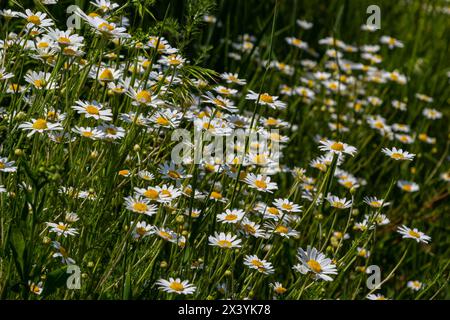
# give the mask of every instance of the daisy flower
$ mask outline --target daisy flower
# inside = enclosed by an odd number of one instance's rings
[[[102,11],[106,13],[106,12],[111,11],[119,7],[119,4],[112,2],[108,0],[95,0],[95,2],[89,2],[93,5],[98,8]]]
[[[337,274],[336,265],[332,263],[331,259],[327,258],[324,254],[320,252],[315,248],[311,248],[311,246],[308,246],[306,252],[301,248],[298,249],[298,253],[297,257],[300,263],[295,266],[294,265],[294,269],[304,274],[311,272],[315,275],[316,279],[321,279],[327,281],[332,281],[333,279],[328,275],[333,275]]]
[[[432,238],[428,236],[423,233],[416,228],[412,229],[404,225],[403,224],[400,228],[399,226],[397,231],[402,235],[402,238],[408,238],[416,240],[419,244],[419,242],[428,243],[431,239]]]
[[[157,283],[155,284],[159,286],[159,289],[165,292],[172,293],[188,295],[192,294],[196,291],[196,287],[195,286],[191,284],[186,280],[182,281],[178,278],[174,279],[175,278],[169,278],[169,280],[161,279],[155,282]]]
[[[379,199],[376,197],[364,197],[364,199],[363,201],[368,205],[373,208],[379,208],[387,206],[391,205],[390,204],[390,202],[385,202],[385,200],[383,199]]]
[[[53,25],[53,21],[51,19],[47,18],[47,14],[38,11],[38,12],[33,13],[30,9],[26,9],[24,14],[19,12],[18,15],[23,18],[27,20],[27,26],[26,24],[27,29],[31,29],[35,27],[39,28],[43,28],[52,26]]]
[[[305,21],[307,20],[297,19],[296,21],[297,25],[303,29],[307,30],[312,28],[313,27],[313,23],[311,22]]]
[[[117,38],[128,38],[131,36],[126,32],[126,28],[122,27],[118,27],[115,23],[109,22],[106,20],[97,16],[92,17],[87,15],[80,9],[75,12],[75,13],[88,23],[97,33],[106,37]]]
[[[36,284],[33,282],[29,281],[29,289],[33,294],[40,295],[43,291],[43,284],[44,283],[40,282],[37,284]]]
[[[339,209],[346,209],[351,207],[352,205],[352,201],[350,200],[347,201],[346,198],[340,198],[336,196],[330,195],[326,198],[332,207]]]
[[[308,44],[305,42],[295,37],[286,37],[285,39],[287,43],[298,48],[303,49],[308,49]]]
[[[79,114],[84,114],[86,118],[93,118],[97,120],[110,121],[112,120],[112,113],[111,109],[103,109],[102,105],[96,101],[88,102],[90,101],[83,101],[79,100],[74,103],[78,104],[76,106],[72,106],[72,109],[76,110]]]
[[[435,109],[429,108],[425,108],[422,113],[427,119],[434,120],[442,118],[442,113]]]
[[[25,76],[25,81],[29,83],[39,90],[43,89],[48,90],[54,89],[58,86],[57,85],[54,81],[50,82],[51,73],[46,73],[41,71],[37,72],[29,70]]]
[[[166,185],[165,183],[162,187],[158,187],[159,197],[157,201],[163,203],[169,203],[173,200],[177,198],[182,194],[181,190],[177,188],[172,185]]]
[[[229,223],[234,224],[240,221],[244,216],[244,211],[240,209],[231,209],[233,210],[227,209],[226,211],[218,215],[217,216],[218,221],[222,222],[223,223]]]
[[[383,36],[380,38],[380,42],[388,45],[389,49],[392,49],[396,47],[401,48],[405,47],[404,46],[404,44],[400,41],[392,37],[388,36]]]
[[[248,91],[250,92],[246,95],[246,99],[249,100],[259,101],[259,104],[264,105],[266,105],[274,109],[282,109],[286,108],[286,104],[285,103],[278,100],[278,96],[272,96],[267,93],[264,93],[260,94],[255,92],[251,90]]]
[[[78,234],[78,232],[76,228],[71,228],[70,225],[62,222],[59,222],[58,224],[50,222],[46,222],[47,226],[50,227],[50,232],[54,232],[55,233],[59,236],[63,235],[65,238],[68,235],[74,236]]]
[[[13,165],[16,163],[13,161],[8,161],[8,159],[3,157],[0,157],[0,171],[3,172],[13,172],[17,171],[17,167]]]
[[[270,288],[271,286],[275,292],[276,293],[280,295],[285,293],[287,290],[287,289],[283,287],[283,285],[279,282],[275,282],[270,284]]]
[[[118,80],[122,77],[122,71],[108,67],[95,67],[97,68],[92,68],[89,73],[89,77],[93,79],[97,79],[99,82],[104,83],[109,83],[114,82]]]
[[[202,101],[205,103],[212,104],[219,109],[224,110],[231,112],[237,112],[237,108],[236,107],[232,101],[226,98],[219,96],[219,95],[215,97],[211,92],[207,92],[203,97],[205,100]]]
[[[136,90],[131,87],[129,87],[126,93],[127,95],[133,99],[133,100],[132,104],[137,106],[142,105],[150,106],[156,108],[162,105],[164,105],[164,101],[163,101],[157,97],[159,96],[153,94],[152,91],[151,91],[144,89],[136,89]]]
[[[19,125],[18,128],[25,130],[29,130],[30,131],[27,136],[28,137],[32,136],[35,133],[41,133],[49,131],[60,130],[64,129],[63,128],[60,123],[51,123],[46,120],[42,118],[34,119],[34,118],[29,122],[25,122]]]
[[[126,207],[127,209],[140,214],[144,214],[150,216],[155,215],[157,211],[157,207],[158,206],[149,204],[149,200],[145,199],[141,197],[132,197],[130,196],[125,198]]]
[[[97,129],[103,134],[103,138],[111,140],[117,140],[123,138],[125,135],[125,131],[122,127],[118,127],[112,124],[103,124],[97,127]]]
[[[162,56],[157,62],[170,67],[177,68],[183,66],[186,61],[181,55],[177,54],[173,54],[166,56]]]
[[[6,80],[14,77],[14,74],[10,73],[7,72],[5,68],[1,68],[0,66],[0,80]]]
[[[153,233],[154,233],[154,227],[149,224],[148,224],[144,221],[138,221],[136,225],[133,230],[132,235],[134,239],[141,239]],[[132,220],[131,225],[134,225],[134,223]]]
[[[407,283],[407,287],[413,290],[414,291],[418,291],[423,288],[424,284],[417,280],[413,280],[415,281],[408,281]]]
[[[59,44],[60,47],[65,47],[69,46],[74,47],[78,47],[83,46],[83,43],[84,37],[80,36],[77,34],[72,34],[72,30],[68,30],[64,31],[57,29],[53,30],[50,30],[47,35],[55,42]]]
[[[404,191],[409,192],[415,192],[419,190],[419,185],[413,182],[408,181],[404,180],[400,180],[397,182],[397,186]]]
[[[292,237],[296,238],[298,237],[300,233],[292,228],[286,224],[282,223],[267,222],[264,226],[267,228],[267,232],[270,233],[274,233],[279,235],[284,238],[288,238]]]
[[[276,199],[273,203],[278,209],[288,212],[301,212],[301,206],[295,204],[287,199],[283,199],[279,198],[280,199]]]
[[[177,181],[177,180],[184,179],[190,177],[190,175],[187,175],[184,168],[182,166],[178,166],[176,165],[172,162],[168,163],[168,162],[163,163],[165,164],[160,164],[159,167],[159,171],[162,176],[162,178],[169,179]]]
[[[274,273],[274,269],[271,263],[266,261],[267,260],[260,259],[255,255],[246,255],[244,259],[244,264],[251,269],[259,270],[257,271],[259,272],[268,275]]]
[[[367,297],[367,299],[372,300],[390,300],[388,299],[384,296],[385,295],[380,294],[369,294]]]
[[[230,233],[225,234],[224,232],[219,233],[215,232],[214,236],[210,236],[208,237],[209,245],[216,246],[227,249],[236,248],[242,247],[241,246],[241,240],[237,238],[237,236]]]
[[[72,128],[72,132],[78,134],[83,137],[95,140],[99,139],[103,139],[104,135],[104,133],[100,130],[96,128],[87,127],[83,127],[75,126],[76,127]]]
[[[387,148],[383,148],[382,151],[385,154],[391,158],[395,160],[407,160],[411,161],[414,159],[415,155],[415,154],[410,153],[401,149],[398,149],[394,147],[391,150]]]
[[[276,190],[278,188],[276,183],[272,182],[270,182],[271,180],[270,176],[256,175],[252,173],[250,173],[245,177],[244,182],[245,182],[252,188],[256,189],[259,191],[272,193],[272,190]]]
[[[66,249],[57,241],[53,241],[52,244],[52,245],[57,251],[51,256],[54,258],[61,258],[61,263],[69,265],[72,265],[76,263],[74,259],[70,258]]]
[[[238,226],[239,227],[239,231],[245,235],[250,235],[256,238],[266,238],[267,234],[266,236],[265,230],[262,229],[260,225],[246,218],[244,218]]]
[[[322,145],[318,148],[322,151],[331,152],[334,154],[342,155],[340,154],[344,153],[353,156],[357,151],[358,150],[354,147],[345,143],[337,141],[325,139],[326,140],[321,140],[320,142]]]
[[[244,79],[239,79],[237,73],[229,73],[225,72],[220,75],[220,77],[228,83],[232,83],[240,85],[244,85],[246,84],[246,80]]]

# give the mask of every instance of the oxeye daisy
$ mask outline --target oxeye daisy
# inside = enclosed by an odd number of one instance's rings
[[[161,238],[172,243],[176,243],[178,240],[178,234],[175,232],[167,228],[161,227],[162,228],[155,227],[154,229],[154,233]]]
[[[277,223],[272,222],[268,222],[263,225],[267,228],[267,233],[269,234],[273,233],[278,235],[284,238],[288,238],[292,237],[297,238],[300,234],[299,232],[295,230],[285,223],[283,222],[275,222]]]
[[[141,197],[126,197],[125,199],[126,207],[127,209],[140,214],[144,214],[150,216],[156,214],[157,210],[158,209],[156,205],[153,205],[148,202],[150,201]]]
[[[92,17],[87,15],[80,9],[75,12],[75,13],[88,23],[97,33],[103,36],[110,38],[128,38],[131,36],[126,32],[126,28],[122,27],[119,27],[115,24],[97,16]]]
[[[8,73],[5,68],[1,68],[0,66],[0,81],[2,80],[6,80],[14,77],[14,74],[12,73]]]
[[[33,282],[29,281],[29,289],[33,294],[40,295],[43,291],[43,284],[44,283],[40,282],[37,284]]]
[[[170,67],[177,68],[182,67],[185,62],[186,64],[186,59],[185,59],[180,55],[176,54],[172,54],[167,56],[163,56],[157,61],[160,63],[164,65],[166,65]]]
[[[385,295],[379,294],[369,294],[367,297],[367,299],[372,300],[390,300],[384,296]]]
[[[250,187],[258,190],[259,191],[272,193],[272,190],[276,190],[278,188],[276,183],[272,182],[270,182],[271,180],[270,176],[256,175],[252,173],[249,173],[244,180]]]
[[[157,48],[158,52],[158,53],[167,54],[173,54],[175,53],[179,50],[175,48],[172,48],[169,44],[167,40],[166,40],[162,37],[150,36],[147,44],[152,48]]]
[[[352,156],[357,152],[356,148],[345,143],[338,141],[330,140],[324,139],[326,140],[322,140],[319,142],[323,145],[319,146],[320,151],[332,152],[333,154],[337,154],[339,155],[343,153],[348,154]]]
[[[327,200],[333,208],[340,209],[346,209],[351,207],[352,205],[352,201],[345,198],[340,198],[336,196],[330,195],[326,198]]]
[[[76,106],[72,106],[72,109],[76,110],[79,114],[83,114],[86,118],[93,118],[97,120],[110,121],[112,120],[112,113],[111,109],[103,109],[102,105],[96,101],[88,102],[90,101],[83,101],[79,100],[74,103],[78,104]]]
[[[167,204],[177,198],[182,194],[180,189],[177,188],[172,185],[168,185],[164,184],[162,187],[158,187],[159,195],[159,197],[157,201],[163,203]]]
[[[419,191],[419,185],[414,182],[404,180],[400,180],[397,182],[397,186],[404,191],[409,192],[414,192]]]
[[[53,249],[54,247],[57,251],[51,256],[54,258],[61,258],[61,263],[69,265],[72,265],[76,263],[74,259],[70,258],[68,253],[65,247],[62,246],[60,242],[56,241],[53,241],[52,243]]]
[[[119,4],[112,2],[108,0],[96,0],[93,2],[92,0],[90,3],[101,10],[101,11],[106,12],[111,11],[119,7]]]
[[[188,295],[192,294],[196,291],[196,287],[193,285],[188,283],[190,282],[186,280],[183,281],[179,278],[173,279],[175,278],[169,278],[169,280],[161,279],[159,279],[156,283],[159,287],[159,289],[169,293],[172,293]]]
[[[287,43],[298,48],[303,49],[308,49],[308,44],[305,42],[295,37],[286,37],[285,39]]]
[[[0,171],[3,172],[13,172],[17,171],[17,167],[13,165],[16,163],[13,161],[8,161],[8,159],[3,157],[0,157]]]
[[[58,224],[50,222],[46,222],[47,226],[50,227],[50,232],[54,232],[55,233],[59,236],[63,235],[61,236],[67,237],[68,235],[73,236],[77,235],[78,233],[77,229],[75,228],[71,228],[69,224],[61,222],[58,223]]]
[[[399,226],[397,231],[402,235],[402,238],[408,238],[416,240],[419,244],[419,242],[428,243],[431,239],[432,238],[428,236],[416,228],[412,229],[404,225],[403,224],[400,228]]]
[[[265,260],[261,259],[260,259],[255,255],[248,255],[244,257],[244,264],[250,268],[250,269],[254,269],[261,273],[266,274],[266,275],[274,273],[274,269],[271,263]]]
[[[175,110],[166,109],[168,110],[159,111],[154,114],[149,118],[150,122],[154,123],[156,127],[170,128],[174,128],[178,127],[183,116],[180,112],[179,112]]]
[[[219,96],[215,96],[210,92],[208,92],[202,97],[206,100],[202,101],[206,103],[212,104],[219,109],[224,110],[231,112],[236,112],[237,108],[236,107],[232,101],[226,98]]]
[[[37,72],[29,70],[25,76],[25,81],[31,84],[35,89],[42,90],[47,90],[56,89],[57,85],[54,81],[50,81],[51,75],[50,73],[46,73],[41,71]]]
[[[383,199],[379,199],[376,197],[364,197],[364,202],[371,207],[376,209],[390,205],[390,202],[385,202],[385,200]]]
[[[186,175],[185,169],[181,166],[177,166],[172,162],[168,163],[168,162],[163,163],[165,164],[160,164],[159,167],[159,171],[162,175],[162,179],[163,178],[169,179],[177,181],[176,180],[184,179],[190,177],[190,175]]]
[[[33,13],[30,9],[26,9],[24,14],[19,12],[18,15],[23,18],[26,19],[27,23],[26,27],[29,29],[34,28],[43,28],[52,26],[54,24],[52,20],[48,18],[46,14],[38,11],[38,12]]]
[[[142,179],[146,181],[150,181],[154,179],[154,175],[150,172],[146,170],[141,170],[138,172],[138,176]]]
[[[240,85],[244,85],[246,84],[246,80],[238,78],[238,74],[234,73],[229,73],[225,72],[220,75],[222,79],[223,79],[228,83],[232,83]]]
[[[105,139],[114,140],[118,140],[124,137],[125,135],[125,131],[122,127],[118,127],[112,124],[103,124],[97,127],[97,129],[101,132],[102,132],[104,140]]]
[[[442,113],[435,109],[429,108],[425,108],[422,113],[427,119],[434,120],[442,118]]]
[[[284,102],[280,101],[279,101],[277,96],[272,96],[267,93],[265,93],[259,94],[251,90],[248,91],[250,92],[246,95],[246,99],[249,100],[259,101],[259,104],[264,105],[266,105],[274,109],[282,109],[286,108],[286,104]]]
[[[292,202],[287,199],[283,199],[279,198],[280,199],[275,199],[275,201],[273,203],[277,208],[283,211],[288,212],[301,212],[301,206],[298,205]]]
[[[134,239],[141,239],[145,237],[154,233],[154,229],[152,225],[148,224],[144,221],[138,221],[133,230],[132,235]],[[134,224],[133,220],[130,224],[131,224],[132,227]]]
[[[316,279],[321,279],[327,281],[331,281],[334,279],[329,275],[333,275],[337,274],[337,270],[336,265],[332,263],[331,259],[327,258],[324,254],[320,252],[315,248],[308,246],[306,252],[301,248],[298,249],[298,253],[297,257],[300,263],[294,267],[294,269],[304,274],[311,272],[315,275]]]
[[[156,108],[159,106],[164,105],[164,101],[163,101],[149,89],[143,89],[139,88],[135,89],[131,87],[129,87],[126,93],[129,97],[130,96],[133,100],[132,104],[137,106],[142,105],[150,106]]]
[[[110,67],[97,67],[91,69],[89,74],[90,78],[95,79],[102,83],[109,83],[114,82],[118,80],[122,77],[122,71],[117,69],[114,69]]]
[[[51,30],[48,32],[48,36],[55,42],[59,44],[60,47],[65,47],[69,46],[74,47],[79,47],[83,45],[83,43],[84,37],[80,36],[77,34],[72,34],[71,30],[64,31],[57,29],[55,30]]]
[[[218,221],[222,222],[223,223],[229,223],[234,224],[239,222],[244,216],[245,212],[242,210],[238,209],[234,209],[230,210],[231,209],[227,209],[226,211],[218,215],[217,216]]]
[[[422,289],[424,286],[424,284],[417,280],[413,280],[415,281],[408,281],[407,283],[407,287],[414,291],[418,291]]]
[[[278,282],[275,282],[270,284],[270,287],[272,287],[275,293],[279,295],[283,294],[288,290],[284,287],[283,287],[282,283]]]
[[[394,147],[391,150],[387,148],[383,148],[382,151],[385,154],[391,158],[395,160],[407,160],[411,161],[414,159],[415,155],[415,154],[410,153],[401,149],[398,149]]]
[[[237,238],[237,236],[230,233],[225,234],[224,232],[220,232],[220,233],[215,232],[214,236],[210,236],[208,237],[209,245],[216,246],[227,249],[236,248],[242,247],[241,246],[241,240]]]
[[[243,233],[244,235],[248,235],[252,236],[256,238],[266,238],[267,234],[266,236],[265,230],[262,229],[260,225],[244,217],[243,219],[238,226],[239,228],[240,233]]]
[[[100,130],[96,128],[86,127],[82,127],[74,126],[76,127],[72,128],[72,132],[76,133],[85,138],[88,138],[93,140],[102,139],[103,139],[104,135],[104,133]]]
[[[155,201],[159,199],[159,187],[148,187],[146,188],[135,188],[134,190],[140,195],[150,200],[154,200]]]
[[[400,41],[392,37],[388,36],[383,36],[380,38],[380,42],[388,45],[389,49],[392,49],[396,47],[401,48],[405,47],[404,46],[404,44]]]
[[[25,130],[29,130],[30,131],[27,136],[28,137],[32,136],[35,133],[41,133],[49,131],[60,130],[64,129],[63,128],[61,124],[56,122],[57,123],[53,123],[46,121],[48,120],[41,118],[37,118],[39,119],[33,119],[32,118],[30,122],[25,122],[19,125],[18,128]]]

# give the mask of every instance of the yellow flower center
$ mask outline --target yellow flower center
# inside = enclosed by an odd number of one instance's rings
[[[93,115],[99,115],[99,109],[93,105],[89,105],[85,107],[85,111],[90,114]]]
[[[256,187],[260,188],[261,189],[266,189],[267,187],[267,183],[264,181],[260,180],[256,180],[254,183]]]
[[[342,208],[344,207],[344,203],[338,201],[334,201],[332,204],[332,206],[338,208]]]
[[[85,137],[89,137],[88,138],[93,136],[93,133],[90,131],[84,131],[83,133],[82,131],[82,135]]]
[[[307,263],[307,264],[310,268],[312,270],[316,273],[320,273],[322,270],[320,263],[319,264],[316,260],[310,259]]]
[[[60,225],[57,226],[57,230],[58,229],[62,231],[65,231],[69,228],[65,225],[58,224]]]
[[[112,25],[105,22],[101,23],[98,27],[98,29],[105,31],[112,31],[114,30],[114,26],[112,26]]]
[[[214,191],[211,193],[211,197],[218,200],[222,199],[222,194],[218,192]]]
[[[58,38],[58,42],[61,44],[70,44],[71,42],[69,38],[63,36]]]
[[[381,207],[381,202],[377,201],[371,201],[370,204],[372,207],[376,207],[377,208]]]
[[[165,118],[160,116],[156,119],[156,123],[160,125],[165,126],[169,125],[169,121]]]
[[[35,129],[38,130],[43,130],[47,129],[47,121],[45,119],[41,119],[41,118],[35,121],[32,126],[34,130]]]
[[[4,169],[6,166],[3,162],[0,161],[0,169]]]
[[[140,227],[136,228],[136,233],[140,235],[141,236],[145,235],[147,231],[144,227]]]
[[[184,286],[179,282],[171,282],[169,286],[172,290],[177,291],[179,292],[184,290]]]
[[[227,240],[220,240],[219,239],[218,244],[220,247],[224,247],[228,248],[232,246],[232,245],[231,241]]]
[[[259,260],[257,259],[253,259],[251,262],[253,265],[259,268],[264,268],[264,264]]]
[[[157,199],[159,195],[158,191],[154,189],[150,189],[146,190],[143,194],[145,197],[152,199]]]
[[[273,97],[266,93],[264,93],[260,95],[260,100],[264,102],[265,103],[272,103],[274,102]]]
[[[268,120],[267,118],[266,125],[271,126],[275,126],[279,124],[277,123],[279,123],[277,119],[273,118],[269,118]]]
[[[288,228],[282,225],[280,225],[276,227],[275,232],[281,233],[283,234],[287,234],[289,230],[288,229]]]
[[[213,101],[215,105],[216,105],[223,108],[224,107],[227,105],[221,100],[219,99],[214,99]]]
[[[273,207],[270,207],[266,210],[269,210],[267,211],[273,215],[279,215],[279,210],[277,208]]]
[[[43,88],[45,85],[45,80],[42,79],[38,79],[33,82],[33,83],[36,88]]]
[[[412,230],[411,229],[408,233],[409,235],[415,238],[420,238],[420,234],[419,233]]]
[[[139,91],[136,96],[136,100],[138,100],[140,102],[147,103],[152,101],[152,98],[150,92],[146,90],[141,90],[143,91]]]
[[[47,48],[49,45],[49,43],[44,41],[40,42],[37,44],[38,49],[39,48]]]
[[[334,142],[330,147],[332,150],[337,151],[343,151],[344,149],[344,145],[342,143],[338,142]]]
[[[172,239],[172,235],[170,233],[163,231],[159,231],[159,235],[163,238],[168,239]]]
[[[32,15],[27,18],[27,21],[34,24],[35,25],[40,25],[41,23],[41,21],[39,17],[35,15]]]
[[[412,185],[407,184],[403,186],[402,189],[405,191],[412,191]]]
[[[225,216],[225,220],[229,221],[233,221],[237,219],[238,216],[235,214],[229,214]]]
[[[288,210],[292,210],[293,208],[293,206],[291,204],[287,203],[283,203],[282,206],[283,209]]]
[[[161,194],[167,197],[171,197],[172,195],[170,191],[166,189],[165,189],[161,191]]]
[[[292,40],[292,42],[293,44],[298,46],[299,45],[303,42],[299,39],[295,38]]]
[[[109,69],[105,69],[100,73],[99,78],[100,80],[105,81],[113,81],[114,79],[114,77],[112,71]]]
[[[287,290],[286,288],[279,286],[275,288],[274,291],[278,294],[282,294],[286,292]]]
[[[139,212],[143,212],[147,211],[147,205],[144,203],[137,202],[133,204],[133,209]]]
[[[106,133],[110,135],[115,135],[117,134],[117,130],[114,128],[108,127],[110,128],[108,128],[104,131],[108,132]]]
[[[398,159],[396,160],[402,159],[404,158],[402,154],[400,153],[392,153],[391,157],[394,159]]]
[[[246,232],[252,234],[256,233],[256,229],[252,226],[248,224],[245,224],[243,227]]]
[[[176,171],[171,170],[169,171],[168,172],[168,176],[175,179],[180,179],[181,177],[181,175]]]

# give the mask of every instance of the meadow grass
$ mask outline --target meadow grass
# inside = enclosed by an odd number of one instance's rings
[[[448,299],[449,261],[449,103],[449,10],[447,1],[376,1],[381,10],[381,30],[364,30],[370,1],[287,1],[190,0],[156,1],[62,1],[57,2],[8,0],[0,8],[0,298],[9,299]],[[172,150],[181,144],[172,136],[184,128],[194,144],[202,139],[259,132],[259,146],[245,134],[233,148],[243,155],[225,159],[214,153],[196,160],[192,153],[175,165]],[[66,32],[67,6],[76,3],[80,8],[72,17],[81,24]],[[367,287],[374,280],[373,266],[379,267],[379,288]],[[81,286],[68,289],[68,280]],[[199,151],[211,150],[205,143]]]

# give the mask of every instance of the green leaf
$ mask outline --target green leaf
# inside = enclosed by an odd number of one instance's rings
[[[25,249],[26,247],[25,242],[25,238],[23,234],[22,230],[15,226],[12,226],[10,234],[10,242],[14,260],[20,276],[23,281],[26,282],[25,263],[24,264],[25,258]]]
[[[67,279],[71,275],[67,273],[67,266],[63,267],[53,271],[48,274],[47,273],[47,277],[43,290],[43,294],[45,295],[49,295],[56,291],[59,288],[66,287]]]

